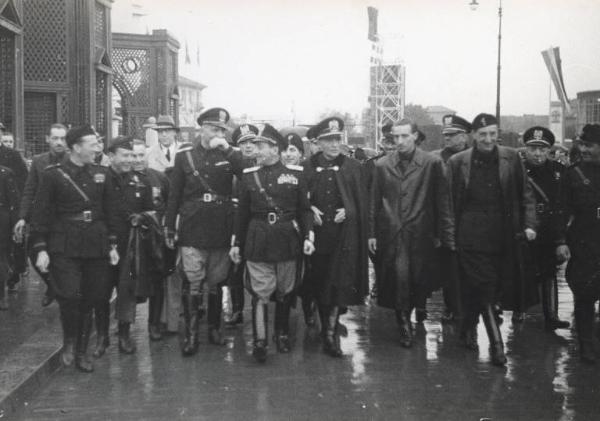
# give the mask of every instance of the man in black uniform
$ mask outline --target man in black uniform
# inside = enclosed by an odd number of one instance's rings
[[[6,167],[0,166],[0,310],[8,310],[8,305],[5,295],[5,286],[10,276],[11,269],[9,262],[9,255],[11,251],[12,239],[12,230],[19,208],[19,194],[12,170]]]
[[[241,154],[233,150],[225,139],[225,133],[228,128],[229,113],[221,108],[212,108],[201,114],[196,121],[201,127],[200,141],[195,145],[180,149],[175,158],[175,162],[171,177],[171,186],[166,215],[167,245],[170,249],[175,247],[175,222],[178,213],[180,217],[180,223],[177,240],[183,271],[188,281],[184,287],[184,292],[182,297],[185,326],[185,339],[182,350],[183,355],[189,356],[196,353],[198,345],[199,316],[198,309],[201,295],[206,285],[209,289],[208,308],[208,338],[210,343],[218,345],[225,344],[220,332],[222,301],[222,283],[226,281],[230,266],[229,251],[232,232],[233,206],[231,201],[233,176],[241,174],[242,168]]]
[[[555,141],[555,137],[551,131],[543,127],[535,126],[525,131],[523,135],[523,141],[526,147],[525,154],[525,166],[530,184],[536,197],[536,211],[538,222],[537,237],[531,244],[535,259],[536,278],[541,288],[542,307],[547,328],[551,330],[569,327],[571,323],[558,319],[558,298],[556,244],[557,226],[562,222],[558,204],[559,184],[566,168],[560,162],[548,160],[548,153]]]
[[[469,148],[469,144],[470,140],[469,135],[471,131],[471,125],[468,121],[461,117],[456,115],[448,114],[443,117],[442,122],[443,123],[442,132],[445,142],[445,146],[443,148],[432,151],[433,154],[440,156],[445,163],[455,154],[463,151]]]
[[[229,286],[231,301],[231,315],[225,318],[226,325],[233,326],[243,323],[244,293],[245,294],[243,282],[245,261],[234,266],[229,277]],[[243,160],[243,168],[249,168],[256,165],[257,147],[253,142],[259,130],[256,126],[249,124],[243,124],[236,128],[232,134],[232,141],[241,149]],[[237,182],[235,188],[238,188]],[[235,192],[236,197],[239,194]],[[233,205],[236,206],[236,201]]]
[[[21,154],[15,149],[9,148],[3,144],[0,143],[0,165],[9,168],[13,171],[15,182],[20,193],[23,192],[28,173],[26,164]],[[3,124],[0,121],[0,137],[4,133],[5,129]]]
[[[593,343],[595,303],[600,299],[600,224],[600,124],[587,124],[583,128],[580,139],[579,147],[581,155],[581,161],[568,168],[561,182],[559,203],[564,213],[563,222],[560,226],[558,240],[557,257],[561,260],[569,259],[566,274],[567,281],[574,295],[575,303],[575,322],[579,343],[579,351],[582,361],[592,364],[597,362]]]
[[[39,187],[43,173],[46,167],[62,162],[65,158],[68,149],[65,141],[67,129],[63,124],[54,124],[50,126],[45,142],[49,145],[49,151],[33,157],[30,170],[23,191],[19,213],[19,219],[14,228],[15,238],[21,241],[25,241],[25,227],[31,220],[34,203],[34,199]],[[49,273],[43,273],[37,272],[47,285],[47,289],[42,301],[42,306],[47,306],[54,300],[54,296],[48,280]],[[31,247],[29,247],[29,258],[35,263],[35,256]]]
[[[100,146],[94,129],[90,126],[72,128],[67,134],[66,142],[71,151],[69,158],[63,162],[47,167],[41,179],[41,183],[36,195],[32,221],[33,248],[37,253],[36,265],[41,272],[51,271],[51,282],[59,304],[64,337],[62,361],[65,366],[71,365],[74,358],[73,352],[76,341],[75,363],[78,369],[85,372],[93,372],[93,365],[87,357],[87,349],[91,328],[93,307],[106,300],[111,290],[108,271],[109,264],[116,265],[119,259],[116,244],[115,197],[107,169],[94,164],[94,159]]]
[[[147,148],[143,140],[134,139],[133,144],[133,170],[137,173],[147,178],[152,190],[152,198],[158,221],[164,226],[164,216],[169,193],[169,179],[164,173],[148,167],[148,162],[146,158]],[[154,341],[162,340],[161,324],[160,326],[166,282],[164,278],[157,281],[155,285],[154,294],[150,297],[149,304],[148,327],[150,339]],[[174,255],[174,251],[169,251],[165,250],[165,258],[171,257],[171,261],[165,263],[165,277],[168,272],[173,271]]]
[[[316,138],[321,151],[303,163],[309,184],[310,199],[314,215],[316,252],[311,256],[311,271],[307,281],[312,283],[319,308],[324,346],[323,351],[332,357],[342,357],[339,336],[339,316],[349,305],[359,305],[364,303],[364,298],[368,292],[367,258],[367,196],[360,163],[352,158],[342,155],[340,147],[344,126],[344,121],[337,117],[332,117],[322,121],[308,131],[307,137]]]
[[[277,302],[275,312],[275,339],[278,352],[285,353],[290,352],[289,334],[289,319],[291,294],[298,279],[302,253],[309,255],[314,251],[312,224],[312,216],[306,182],[302,173],[303,167],[294,165],[284,165],[280,159],[280,154],[284,149],[285,141],[279,132],[267,123],[253,140],[258,146],[257,159],[259,166],[245,169],[240,185],[239,210],[230,255],[235,264],[241,262],[240,247],[243,243],[243,254],[247,261],[246,268],[250,282],[250,291],[253,295],[252,305],[253,315],[254,356],[258,362],[265,362],[267,355],[267,304],[274,293]]]

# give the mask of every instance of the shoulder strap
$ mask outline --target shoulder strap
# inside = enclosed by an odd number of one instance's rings
[[[205,189],[210,193],[214,193],[214,191],[206,181],[204,178],[199,176],[200,175],[198,171],[195,166],[191,152],[191,150],[185,150],[185,155],[190,166],[193,172],[193,174],[200,182]]]
[[[584,185],[590,185],[591,183],[591,181],[585,176],[583,172],[579,166],[575,166],[574,169],[576,171]]]
[[[276,205],[273,199],[267,192],[264,188],[261,182],[257,171],[252,173],[254,180],[256,184],[259,189],[259,192],[263,195],[267,202],[268,206],[274,209],[278,214],[282,213],[281,209]]]
[[[550,201],[548,197],[540,186],[530,177],[528,177],[528,181],[529,183],[532,187],[542,198],[544,202],[549,203]]]
[[[58,167],[57,168],[58,172],[73,186],[78,193],[84,200],[86,202],[90,202],[90,200],[86,193],[75,183],[72,179],[62,168]]]

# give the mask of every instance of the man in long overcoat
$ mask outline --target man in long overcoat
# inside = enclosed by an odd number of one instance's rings
[[[522,162],[516,150],[498,145],[498,122],[494,116],[487,114],[479,114],[472,123],[474,147],[452,156],[448,162],[448,168],[455,218],[456,238],[461,284],[461,296],[463,307],[463,321],[461,329],[461,340],[468,349],[477,349],[476,329],[480,313],[483,319],[489,339],[493,364],[503,366],[506,362],[502,340],[492,306],[498,299],[507,310],[523,311],[537,299],[535,282],[526,276],[524,258],[525,240],[532,241],[536,235],[535,197],[527,181],[527,176]]]
[[[339,315],[347,306],[363,304],[364,298],[368,292],[367,253],[367,197],[360,163],[354,159],[341,154],[340,144],[343,133],[343,121],[335,116],[324,120],[309,130],[307,137],[316,138],[321,150],[303,163],[308,180],[311,204],[315,217],[315,252],[311,257],[311,270],[307,280],[315,292],[321,320],[325,352],[334,357],[342,356],[339,340]]]
[[[409,348],[412,344],[410,315],[413,308],[424,308],[427,297],[432,292],[438,255],[435,249],[441,245],[454,250],[453,225],[448,187],[444,174],[443,163],[441,159],[416,147],[418,132],[416,124],[410,120],[404,119],[394,124],[391,132],[398,149],[375,162],[370,191],[369,222],[369,250],[375,254],[378,300],[378,305],[395,309],[401,335],[401,345]]]

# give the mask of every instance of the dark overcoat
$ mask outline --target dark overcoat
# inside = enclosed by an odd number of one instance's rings
[[[336,181],[347,217],[342,224],[339,243],[333,254],[333,258],[328,275],[318,274],[319,281],[333,284],[338,292],[336,305],[345,306],[363,304],[368,291],[367,219],[367,196],[361,164],[353,158],[341,156],[339,170],[335,172]],[[309,186],[309,192],[315,191],[318,153],[303,163]]]
[[[403,308],[402,303],[398,303],[397,284],[418,285],[422,292],[429,293],[438,286],[436,269],[439,265],[436,247],[440,245],[454,249],[454,231],[448,186],[444,174],[443,162],[440,158],[417,148],[403,173],[399,166],[399,153],[395,152],[385,156],[375,162],[370,191],[369,222],[370,238],[377,238],[377,252],[375,263],[379,305],[390,308]],[[400,297],[402,302],[410,297]],[[399,264],[395,264],[399,256]]]
[[[498,162],[505,232],[504,249],[499,299],[504,309],[524,311],[530,306],[537,302],[538,296],[533,273],[528,270],[531,266],[531,256],[527,252],[527,246],[524,242],[524,229],[529,228],[535,230],[537,225],[535,208],[536,202],[533,192],[527,181],[527,177],[523,163],[516,150],[508,147],[498,146]],[[469,149],[453,156],[449,159],[447,167],[449,179],[451,184],[451,192],[455,219],[456,237],[468,238],[471,232],[475,237],[479,228],[478,224],[460,223],[462,214],[466,200],[466,195],[469,185],[473,149]],[[458,250],[460,258],[460,245]]]

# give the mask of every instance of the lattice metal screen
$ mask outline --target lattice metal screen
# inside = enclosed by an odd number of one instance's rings
[[[14,78],[15,65],[14,56],[14,35],[6,30],[0,28],[0,120],[5,126],[10,131],[14,130],[13,123],[13,108]]]
[[[101,135],[105,135],[106,130],[107,118],[106,100],[107,96],[107,77],[105,73],[98,71],[96,73],[96,124],[95,128]]]
[[[107,31],[106,18],[106,7],[96,1],[95,6],[95,16],[94,20],[95,28],[95,34],[96,44],[105,48],[106,48],[107,44],[106,29]]]
[[[26,81],[67,82],[67,28],[65,0],[26,0],[23,2],[24,26],[24,77]]]
[[[48,93],[26,92],[24,96],[24,106],[26,110],[36,110],[32,112],[25,113],[25,118],[24,122],[25,128],[25,142],[26,148],[25,152],[27,157],[47,151],[48,147],[45,141],[45,135],[48,127],[56,121],[56,95],[53,93]]]
[[[145,107],[151,107],[150,67],[149,52],[145,49],[127,49],[113,48],[112,53],[112,61],[115,72],[114,78],[116,86],[123,99],[129,105]]]

